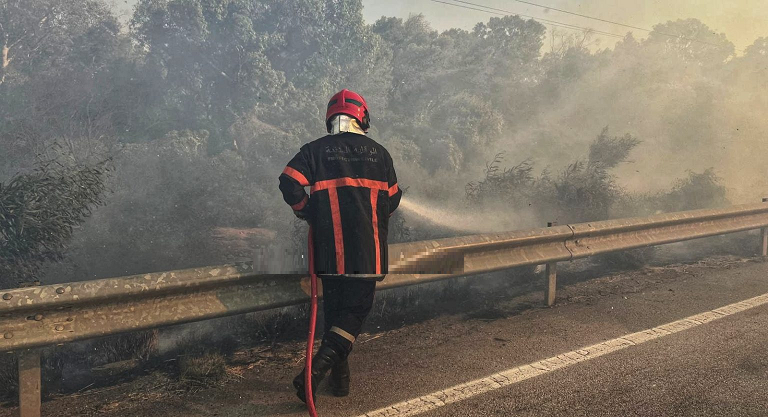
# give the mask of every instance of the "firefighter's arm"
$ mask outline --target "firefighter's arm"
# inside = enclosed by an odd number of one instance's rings
[[[388,155],[387,159],[388,163],[388,169],[389,201],[390,217],[398,207],[402,196],[402,191],[399,187],[397,177],[391,157]]]
[[[279,178],[279,187],[283,195],[284,201],[294,210],[294,214],[302,220],[306,220],[309,215],[309,198],[304,187],[309,186],[312,180],[311,172],[306,155],[306,149],[302,148],[298,154],[290,161],[282,173]]]

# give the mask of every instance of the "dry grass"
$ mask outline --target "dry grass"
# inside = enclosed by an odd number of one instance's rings
[[[17,360],[15,355],[5,353],[0,355],[0,399],[5,398],[10,398],[15,397],[18,390],[18,373]]]
[[[210,352],[199,356],[195,355],[189,355],[183,356],[176,362],[178,363],[179,377],[182,382],[188,382],[193,385],[202,386],[209,386],[222,380],[227,374],[227,362],[222,354]]]
[[[125,360],[138,359],[141,361],[145,361],[155,354],[157,349],[158,330],[140,331],[139,332],[117,335],[97,340],[93,342],[92,351],[89,355],[89,363],[93,365],[101,365]]]

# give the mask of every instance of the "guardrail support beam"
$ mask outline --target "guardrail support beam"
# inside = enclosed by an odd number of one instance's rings
[[[556,294],[557,270],[557,262],[546,263],[546,274],[548,282],[545,297],[545,301],[548,306],[553,306],[555,302]],[[555,222],[549,222],[546,227],[553,227],[558,224]]]
[[[557,268],[557,263],[548,263],[546,266],[546,274],[548,278],[548,285],[546,293],[546,298],[547,306],[553,306],[555,302],[556,292]]]
[[[39,350],[27,350],[18,353],[19,393],[19,403],[20,417],[41,417],[41,356]]]

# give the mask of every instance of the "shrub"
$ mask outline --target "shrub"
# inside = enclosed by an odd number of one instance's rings
[[[611,206],[617,199],[621,192],[614,179],[602,165],[588,162],[577,161],[568,166],[557,178],[554,182],[554,188],[560,214],[558,218],[566,222],[581,222],[607,219]]]
[[[657,252],[657,247],[647,247],[643,248],[639,248],[626,251],[614,252],[598,255],[593,258],[592,262],[612,270],[626,270],[643,268],[649,264],[654,258]]]
[[[621,137],[610,137],[605,127],[590,146],[588,160],[576,160],[553,178],[546,169],[538,177],[534,176],[535,166],[531,160],[526,160],[515,166],[502,169],[503,153],[497,154],[494,160],[486,166],[485,177],[482,181],[469,183],[466,188],[466,197],[471,204],[484,205],[501,203],[505,210],[518,211],[531,209],[539,215],[538,224],[557,219],[560,223],[602,220],[607,219],[612,207],[624,193],[617,184],[610,170],[627,160],[629,153],[641,142],[628,134]]]
[[[641,141],[627,133],[622,137],[612,137],[608,136],[608,127],[605,127],[595,141],[590,145],[589,152],[589,159],[590,163],[601,166],[605,168],[613,168],[622,163],[627,162],[627,158],[631,151],[641,143]]]
[[[488,202],[501,201],[515,205],[518,201],[529,201],[535,189],[536,181],[533,175],[534,165],[532,161],[526,160],[510,168],[502,168],[501,164],[504,159],[504,153],[499,153],[486,167],[484,180],[470,183],[466,186],[466,195],[471,204],[483,204]]]
[[[660,197],[661,203],[665,210],[671,212],[707,208],[721,207],[730,204],[726,196],[727,192],[726,188],[722,184],[722,179],[716,175],[712,167],[700,173],[697,173],[692,171],[688,171],[688,177],[676,181],[671,191]]]
[[[64,252],[76,226],[80,225],[91,213],[92,208],[103,204],[103,194],[105,190],[105,176],[112,170],[108,161],[92,166],[69,164],[55,159],[40,162],[33,172],[16,176],[6,184],[0,184],[0,287],[18,284],[23,281],[30,281],[37,276],[44,264],[62,260]]]

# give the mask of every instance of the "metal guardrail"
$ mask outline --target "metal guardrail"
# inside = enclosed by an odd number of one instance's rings
[[[34,348],[121,333],[203,320],[300,304],[309,301],[309,279],[303,275],[264,275],[255,273],[251,263],[190,269],[107,279],[16,289],[0,292],[0,351],[19,351],[21,417],[40,416],[40,355]],[[549,305],[553,305],[556,285],[556,263],[606,253],[762,228],[762,256],[768,256],[768,204],[741,205],[723,209],[699,210],[635,218],[566,225],[537,229],[389,245],[390,275],[377,285],[380,290],[502,270],[520,266],[547,264],[549,284],[546,299]]]

